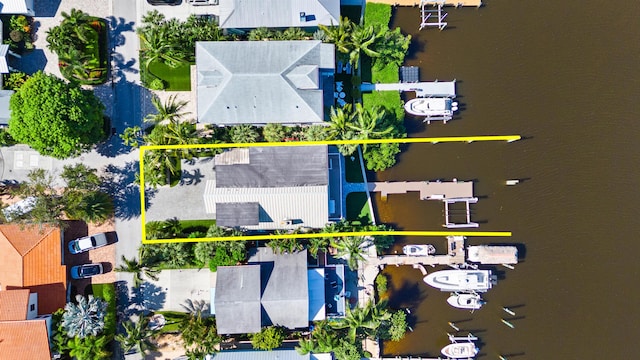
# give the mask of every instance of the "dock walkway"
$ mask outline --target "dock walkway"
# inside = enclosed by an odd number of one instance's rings
[[[361,86],[361,91],[367,92],[368,91],[392,91],[415,92],[417,97],[449,97],[453,98],[456,97],[455,81],[434,81],[430,82],[404,83],[375,84],[367,83],[363,83]]]
[[[469,181],[434,182],[428,181],[405,182],[378,182],[368,183],[368,192],[380,192],[383,200],[390,194],[405,194],[408,192],[419,192],[420,200],[444,200],[448,199],[473,198],[473,182]]]
[[[420,5],[420,0],[367,0],[367,2],[374,3],[380,3],[392,5],[397,6],[412,6],[416,7]],[[458,7],[465,6],[473,6],[478,7],[482,6],[482,0],[442,0],[443,5],[448,6],[454,6]],[[434,5],[438,2],[433,1]]]

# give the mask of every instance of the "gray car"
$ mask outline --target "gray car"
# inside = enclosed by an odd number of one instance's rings
[[[101,247],[107,245],[107,239],[105,233],[100,233],[80,238],[71,241],[68,246],[69,250],[71,254],[76,254],[84,252]]]
[[[73,279],[78,279],[89,278],[103,273],[103,266],[99,263],[94,264],[85,264],[72,267],[70,272]]]

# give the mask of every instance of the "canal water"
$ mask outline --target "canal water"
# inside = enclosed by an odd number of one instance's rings
[[[405,120],[411,136],[522,135],[526,139],[515,143],[492,143],[411,145],[403,152],[398,165],[377,175],[377,180],[473,179],[480,201],[472,207],[474,221],[480,222],[480,231],[513,231],[513,238],[468,238],[470,244],[517,243],[523,258],[514,271],[498,266],[499,283],[484,296],[489,303],[474,313],[448,307],[445,294],[424,285],[420,271],[408,267],[386,268],[392,290],[390,297],[392,306],[410,308],[413,331],[399,343],[385,343],[384,355],[438,356],[440,349],[448,343],[445,333],[454,331],[447,322],[454,322],[463,332],[470,331],[481,339],[480,359],[497,359],[499,354],[511,359],[588,359],[639,358],[634,344],[640,332],[640,285],[640,235],[638,178],[640,174],[640,152],[636,150],[640,129],[640,41],[639,2],[624,0],[613,3],[600,0],[554,2],[487,0],[484,8],[449,9],[447,30],[426,29],[419,32],[419,8],[397,8],[391,22],[413,36],[414,44],[406,65],[420,66],[422,80],[456,80],[462,111],[459,120],[425,126],[415,118]],[[444,220],[441,203],[419,200],[417,194],[391,195],[385,203],[376,198],[377,218],[403,229],[440,230]],[[391,250],[400,252],[403,243],[432,243],[445,252],[445,238],[404,238]],[[506,179],[526,179],[518,186],[505,186]],[[501,310],[506,305],[516,312],[514,317]],[[511,321],[515,328],[507,328],[500,319]]]

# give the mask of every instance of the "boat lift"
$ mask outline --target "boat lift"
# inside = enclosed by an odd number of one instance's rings
[[[461,198],[443,199],[444,204],[445,208],[445,228],[474,228],[479,227],[479,224],[471,221],[470,203],[477,203],[478,199],[479,198],[473,197],[469,198]],[[455,223],[450,220],[451,213],[450,215],[449,205],[454,203],[458,203],[460,202],[464,202],[466,206],[466,222],[462,223]]]
[[[448,23],[444,21],[447,15],[448,14],[441,9],[445,5],[445,0],[420,0],[421,16],[421,22],[419,30],[429,26],[433,26],[437,27],[442,31]],[[425,9],[429,6],[436,6],[438,9]],[[428,21],[431,19],[436,21]]]

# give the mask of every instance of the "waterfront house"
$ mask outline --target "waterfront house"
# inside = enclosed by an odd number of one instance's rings
[[[219,0],[220,19],[219,23],[221,28],[239,31],[244,31],[260,27],[273,28],[285,28],[294,27],[315,30],[319,24],[325,25],[338,24],[340,17],[340,0],[279,0],[275,1],[255,0]]]
[[[329,221],[341,218],[340,169],[339,165],[329,166],[338,162],[335,158],[339,154],[329,154],[327,146],[261,147],[232,149],[216,156],[214,160],[215,178],[207,181],[204,194],[205,211],[216,219],[218,226],[242,228],[248,230],[261,230],[294,229],[301,227],[314,228],[323,228]]]
[[[9,290],[3,289],[0,292],[0,359],[25,360],[47,360],[51,359],[49,340],[51,332],[51,315],[38,316],[38,294],[26,289]]]
[[[213,293],[212,310],[216,317],[218,333],[229,334],[258,333],[263,326],[281,326],[291,329],[299,329],[308,328],[310,321],[324,320],[328,316],[344,315],[345,300],[339,295],[344,293],[344,274],[339,278],[334,266],[325,274],[324,268],[308,268],[306,250],[293,253],[275,254],[271,248],[264,247],[251,250],[247,265],[218,267],[216,283]],[[342,304],[342,314],[335,314],[334,299],[339,299]],[[329,302],[324,300],[330,298]]]
[[[298,354],[295,349],[276,349],[271,351],[249,350],[239,350],[223,351],[216,353],[214,359],[217,360],[244,360],[248,359],[255,360],[333,360],[333,356],[331,353],[311,354],[311,353],[303,355]]]
[[[58,228],[47,225],[23,227],[13,224],[2,224],[0,228],[0,286],[2,290],[21,289],[27,289],[34,293],[38,293],[37,300],[37,307],[42,314],[51,314],[66,304],[67,280],[67,274],[66,267],[63,262],[62,237],[62,231]]]
[[[307,41],[236,41],[196,42],[197,100],[197,116],[199,122],[220,125],[252,124],[261,125],[271,123],[294,124],[309,124],[322,123],[328,119],[329,109],[333,103],[335,60],[334,45],[312,40]]]

